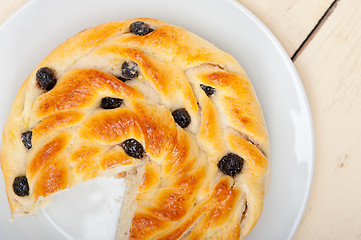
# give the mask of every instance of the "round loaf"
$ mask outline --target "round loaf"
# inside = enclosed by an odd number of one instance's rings
[[[123,203],[117,235],[117,239],[242,239],[250,232],[260,217],[269,173],[269,147],[267,133],[261,108],[247,75],[234,58],[203,39],[183,29],[155,19],[139,18],[123,21],[106,23],[83,31],[61,44],[42,61],[24,82],[14,102],[4,129],[0,157],[10,209],[14,215],[34,212],[56,194],[63,190],[98,176],[125,176],[127,185],[126,195]]]

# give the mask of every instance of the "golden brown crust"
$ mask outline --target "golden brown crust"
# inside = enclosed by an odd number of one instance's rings
[[[145,164],[145,172],[136,192],[134,209],[129,230],[123,237],[130,239],[237,239],[245,237],[257,222],[262,210],[266,181],[269,171],[267,156],[269,152],[267,133],[261,109],[251,84],[246,75],[235,59],[197,36],[182,29],[154,19],[141,18],[117,22],[112,22],[82,31],[59,46],[42,61],[21,87],[4,128],[0,159],[10,206],[13,214],[32,212],[42,205],[43,200],[62,190],[107,173],[131,172],[139,166]],[[227,176],[218,169],[217,165],[221,158],[231,152],[244,158],[243,171],[234,177]],[[38,69],[45,66],[56,72],[57,84],[52,90],[44,93],[36,82],[35,75]],[[118,80],[123,61],[134,61],[139,67],[139,77],[126,82]],[[145,157],[138,159],[128,155],[121,144],[128,139],[135,139],[145,148]],[[30,195],[25,197],[16,196],[12,188],[14,177],[26,175],[30,189]],[[129,25],[136,21],[143,21],[156,30],[144,36],[129,33]],[[191,120],[190,125],[183,129],[175,123],[172,112],[182,107],[189,113]],[[100,103],[104,96],[123,99],[122,105],[114,109],[100,109]],[[30,129],[33,133],[31,149],[27,150],[21,140],[21,134]],[[216,93],[208,97],[199,84],[213,87]]]

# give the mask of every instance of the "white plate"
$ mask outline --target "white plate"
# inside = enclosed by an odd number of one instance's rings
[[[27,76],[48,53],[64,40],[85,28],[109,21],[140,17],[153,17],[180,26],[197,34],[211,42],[223,50],[232,54],[244,68],[250,77],[263,108],[270,135],[272,158],[271,166],[272,172],[268,192],[265,199],[264,211],[258,223],[246,240],[264,239],[271,240],[291,239],[297,228],[306,205],[312,180],[314,160],[314,146],[312,122],[307,100],[302,84],[292,63],[277,40],[261,22],[235,0],[151,0],[53,0],[34,0],[20,10],[0,27],[0,126],[3,126],[18,89]],[[2,176],[0,176],[0,239],[113,239],[119,206],[119,199],[122,195],[123,181],[102,180],[76,187],[58,196],[50,207],[33,216],[17,218],[13,221],[9,221],[10,217]],[[90,188],[99,190],[91,192]]]

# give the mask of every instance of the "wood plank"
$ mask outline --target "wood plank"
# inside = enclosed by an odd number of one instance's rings
[[[308,35],[316,25],[327,9],[332,4],[333,0],[274,0],[270,1],[260,0],[237,0],[254,13],[257,17],[263,21],[279,40],[287,52],[290,57],[295,53],[298,48],[307,37]]]
[[[340,0],[337,6],[316,35],[295,61],[296,66],[301,76],[309,99],[313,115],[316,144],[316,160],[313,185],[307,208],[301,224],[295,236],[294,240],[313,239],[345,239],[349,240],[361,239],[361,146],[361,30],[361,1],[351,0]]]
[[[4,22],[7,18],[22,6],[30,0],[0,0],[0,7],[1,5],[0,12],[0,24]]]

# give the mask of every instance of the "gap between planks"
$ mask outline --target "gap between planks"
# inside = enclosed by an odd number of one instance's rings
[[[291,59],[294,63],[297,58],[298,57],[313,38],[315,36],[322,26],[333,12],[335,9],[340,0],[334,0],[331,4],[330,6],[325,12],[318,22],[298,48],[295,52],[291,58]]]

